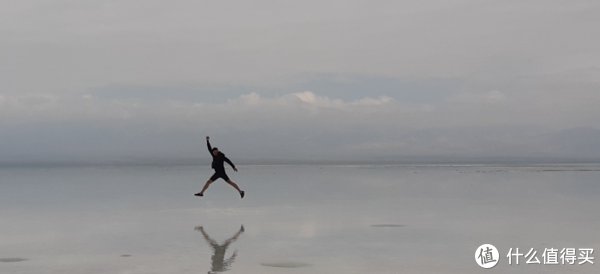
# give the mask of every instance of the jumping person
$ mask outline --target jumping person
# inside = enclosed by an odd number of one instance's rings
[[[211,154],[213,158],[211,167],[216,171],[205,184],[201,192],[194,194],[196,196],[203,196],[204,193],[213,182],[219,178],[223,178],[226,182],[237,190],[242,198],[244,198],[245,192],[239,188],[237,184],[229,178],[225,171],[224,162],[226,162],[232,167],[234,171],[238,171],[234,164],[221,152],[219,151],[217,147],[211,147],[209,140],[209,136],[206,137],[207,145],[208,149]]]

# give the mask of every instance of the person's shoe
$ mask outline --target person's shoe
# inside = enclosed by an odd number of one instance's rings
[[[245,191],[240,191],[240,195],[242,199],[243,199],[245,195]]]
[[[201,197],[203,196],[203,193],[197,193],[193,195]]]

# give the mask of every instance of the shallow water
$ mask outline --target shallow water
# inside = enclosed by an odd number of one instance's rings
[[[0,168],[0,258],[21,258],[0,263],[0,273],[206,273],[210,271],[233,273],[479,273],[484,270],[474,262],[474,252],[479,245],[490,242],[500,249],[501,261],[493,270],[497,273],[599,273],[599,265],[508,265],[505,255],[509,248],[593,248],[600,253],[600,167],[595,165],[569,166],[316,166],[240,166],[240,172],[229,174],[248,194],[242,201],[232,188],[221,182],[214,183],[203,198],[193,197],[211,173],[207,167],[154,167]]]

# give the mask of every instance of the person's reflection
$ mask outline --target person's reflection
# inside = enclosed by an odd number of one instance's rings
[[[237,233],[225,241],[220,245],[207,234],[202,226],[197,226],[194,230],[200,231],[207,242],[213,249],[213,255],[211,256],[212,264],[211,271],[207,272],[210,273],[223,272],[229,270],[229,268],[234,261],[237,255],[237,250],[227,259],[225,259],[225,254],[229,245],[237,239],[244,231],[244,226],[242,225]]]

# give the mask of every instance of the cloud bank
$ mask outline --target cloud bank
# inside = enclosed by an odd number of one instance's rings
[[[307,91],[265,97],[254,91],[215,104],[192,100],[155,101],[142,98],[113,99],[89,94],[58,96],[32,94],[1,97],[1,124],[3,128],[1,145],[3,160],[42,161],[76,159],[80,161],[105,161],[109,160],[142,161],[184,159],[202,159],[205,152],[203,137],[211,134],[215,143],[247,162],[272,160],[331,161],[406,161],[420,157],[439,158],[446,162],[451,159],[509,157],[591,159],[599,156],[599,131],[588,125],[599,112],[585,101],[600,99],[595,93],[580,93],[581,101],[574,102],[573,94],[563,101],[532,100],[530,104],[521,103],[523,99],[534,95],[495,91],[478,93],[457,92],[443,101],[424,103],[406,103],[385,95],[350,99],[334,98]],[[571,112],[566,120],[564,110]]]

